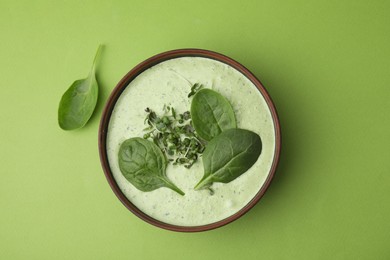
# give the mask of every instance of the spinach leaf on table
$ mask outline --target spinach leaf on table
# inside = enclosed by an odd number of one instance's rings
[[[209,188],[215,182],[227,183],[235,179],[252,167],[257,160],[261,153],[262,147],[262,143],[259,135],[248,130],[233,128],[223,132],[209,142],[203,154],[203,159],[204,175],[200,182],[195,186],[195,190],[205,189]]]
[[[101,44],[98,49],[94,59],[92,68],[87,78],[83,79],[76,80],[68,89],[63,95],[60,102],[58,112],[58,122],[60,127],[65,130],[72,130],[80,128],[84,126],[88,121],[92,115],[97,103],[98,95],[98,85],[95,73],[97,57],[101,49]]]
[[[118,157],[120,170],[125,178],[138,189],[145,192],[151,191],[162,187],[166,187],[171,189],[181,195],[185,193],[182,191],[170,181],[166,175],[166,171],[167,163],[166,159],[158,146],[152,142],[138,137],[128,139],[121,144]]]
[[[195,94],[191,103],[191,113],[193,126],[200,137],[207,141],[211,140],[222,132],[228,129],[236,128],[236,121],[234,112],[232,107],[227,99],[217,92],[213,90],[209,89],[201,89]]]

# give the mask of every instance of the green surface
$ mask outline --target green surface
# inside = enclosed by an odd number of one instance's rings
[[[390,152],[390,83],[390,1],[380,1],[178,1],[0,1],[0,84],[1,159],[0,202],[0,259],[390,259]],[[184,47],[204,48],[223,53],[242,63],[261,79],[273,99],[280,115],[283,139],[281,163],[273,183],[263,199],[246,215],[228,226],[204,233],[186,234],[161,230],[145,223],[130,213],[116,198],[106,181],[100,165],[97,147],[97,134],[100,115],[109,94],[119,80],[136,64],[159,52]],[[98,69],[101,94],[96,112],[85,128],[72,132],[62,131],[57,124],[57,107],[63,93],[75,79],[82,78],[87,74],[99,43],[105,44]]]

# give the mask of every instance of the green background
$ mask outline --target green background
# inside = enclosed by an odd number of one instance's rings
[[[201,0],[195,1],[0,1],[0,128],[0,259],[390,259],[390,151],[390,83],[390,1],[280,1],[276,0],[252,1]],[[208,232],[187,234],[162,230],[143,222],[127,210],[113,194],[101,170],[97,145],[98,125],[104,104],[115,85],[136,64],[157,53],[168,50],[188,47],[209,49],[229,56],[245,65],[262,81],[273,99],[280,117],[283,141],[280,164],[273,182],[263,199],[246,215],[225,227]],[[98,77],[101,92],[96,112],[85,128],[71,132],[62,131],[57,124],[57,108],[61,96],[74,80],[87,76],[96,50],[100,43],[105,45],[98,67]]]

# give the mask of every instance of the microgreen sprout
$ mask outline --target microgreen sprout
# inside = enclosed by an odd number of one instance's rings
[[[153,141],[161,150],[165,155],[168,161],[174,165],[182,165],[187,168],[189,168],[196,162],[203,152],[205,148],[205,144],[197,135],[195,130],[192,125],[191,116],[189,111],[179,114],[172,106],[164,105],[162,115],[158,115],[149,107],[144,110],[147,114],[144,122],[148,125],[144,130],[146,132],[143,136],[143,138]]]

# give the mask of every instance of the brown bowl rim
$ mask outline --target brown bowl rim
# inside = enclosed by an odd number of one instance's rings
[[[98,138],[98,145],[101,164],[108,182],[112,190],[125,207],[138,217],[148,223],[163,229],[180,232],[197,232],[211,230],[221,227],[238,219],[250,210],[263,196],[270,184],[274,176],[279,161],[281,145],[281,138],[280,125],[276,109],[268,93],[261,82],[245,67],[231,58],[219,53],[213,51],[202,49],[186,48],[188,49],[179,49],[163,52],[153,56],[140,63],[127,73],[119,82],[113,90],[107,101],[103,111],[99,127]],[[236,69],[249,79],[257,88],[260,92],[265,100],[271,113],[274,125],[275,137],[275,146],[274,157],[271,168],[267,177],[261,188],[248,204],[234,214],[222,220],[209,224],[198,226],[182,226],[170,224],[157,220],[144,213],[128,200],[126,196],[123,194],[115,180],[109,166],[106,149],[106,140],[109,121],[115,105],[121,94],[131,81],[135,79],[140,74],[149,68],[157,64],[172,59],[181,57],[200,57],[212,59],[226,64]]]

